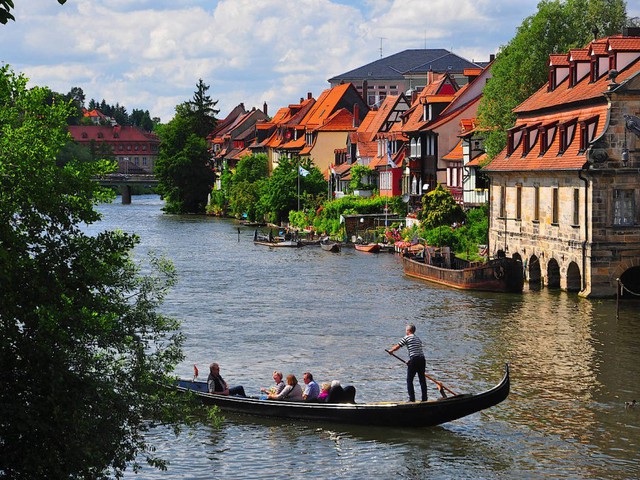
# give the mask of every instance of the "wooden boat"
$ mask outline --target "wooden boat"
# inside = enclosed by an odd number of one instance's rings
[[[254,244],[258,245],[262,245],[271,247],[280,248],[284,247],[287,248],[295,248],[303,246],[303,243],[297,240],[283,240],[279,241],[273,240],[275,241],[261,240],[254,240]]]
[[[341,248],[339,243],[335,242],[327,241],[321,241],[320,244],[321,248],[326,251],[335,253],[340,252]]]
[[[355,244],[355,249],[361,251],[371,253],[376,253],[380,252],[381,246],[376,243],[370,243],[368,244]]]
[[[503,378],[495,387],[477,394],[464,394],[422,402],[341,403],[337,404],[296,402],[275,400],[262,400],[252,397],[234,397],[208,394],[206,382],[187,380],[178,380],[174,388],[184,393],[193,392],[200,401],[207,405],[216,405],[224,411],[235,412],[260,416],[288,419],[297,419],[335,423],[344,423],[377,426],[410,427],[426,427],[440,424],[464,417],[496,405],[507,398],[510,388],[509,368],[506,364]]]
[[[513,258],[501,257],[484,262],[471,263],[451,255],[442,256],[430,253],[428,247],[423,250],[423,255],[418,257],[407,255],[402,256],[404,273],[408,276],[464,290],[470,290],[498,292],[522,293],[524,280],[522,261]]]

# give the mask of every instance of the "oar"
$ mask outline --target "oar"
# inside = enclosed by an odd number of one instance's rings
[[[424,376],[428,379],[436,384],[443,398],[446,398],[446,394],[444,393],[443,389],[447,391],[453,395],[457,395],[456,393],[437,380],[425,373]],[[385,350],[386,352],[399,360],[405,364],[409,364],[404,359],[396,355],[392,352],[386,349]]]

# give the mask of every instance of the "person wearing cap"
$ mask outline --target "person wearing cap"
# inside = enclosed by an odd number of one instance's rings
[[[423,342],[415,335],[416,327],[412,324],[406,325],[406,335],[395,345],[389,349],[389,352],[393,352],[404,346],[408,348],[409,358],[407,365],[407,388],[410,402],[415,402],[415,393],[413,381],[417,373],[420,384],[422,397],[422,401],[427,401],[427,388],[425,374],[426,363],[423,348]]]

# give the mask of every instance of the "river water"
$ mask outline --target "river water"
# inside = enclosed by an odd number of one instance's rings
[[[141,260],[151,250],[168,255],[175,263],[180,279],[162,311],[183,320],[186,360],[177,367],[177,375],[191,377],[194,362],[206,378],[209,362],[217,361],[228,384],[243,384],[248,394],[257,394],[260,386],[269,386],[274,368],[301,378],[304,371],[311,370],[318,381],[338,380],[357,387],[356,401],[405,400],[404,365],[383,351],[403,336],[405,323],[414,322],[427,350],[427,371],[455,391],[474,393],[498,383],[506,361],[512,366],[512,392],[507,400],[494,408],[438,427],[424,429],[372,428],[273,420],[226,414],[221,429],[204,422],[176,437],[166,428],[155,429],[148,435],[160,455],[171,462],[166,473],[146,467],[137,476],[128,472],[127,478],[309,478],[505,478],[640,478],[640,407],[625,409],[624,402],[640,397],[640,305],[624,302],[617,317],[615,300],[595,301],[547,290],[516,295],[458,292],[403,277],[400,259],[392,254],[368,254],[346,249],[336,255],[314,247],[278,250],[252,244],[253,229],[241,228],[233,221],[206,217],[163,215],[158,196],[134,197],[132,205],[115,203],[99,207],[105,218],[88,230],[118,229],[139,234],[141,242],[134,255]],[[429,384],[431,398],[438,392]]]

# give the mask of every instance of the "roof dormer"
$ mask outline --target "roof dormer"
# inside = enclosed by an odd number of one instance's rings
[[[612,37],[608,38],[607,51],[609,58],[609,68],[612,70],[616,70],[621,71],[640,57],[640,38],[636,37]]]
[[[589,51],[589,56],[591,59],[590,68],[591,66],[590,75],[590,82],[595,82],[608,72],[609,61],[607,51],[607,45],[606,41],[595,41],[590,44]]]
[[[555,90],[569,75],[569,62],[567,54],[551,54],[549,58],[549,77],[548,90],[551,91]]]
[[[591,60],[588,49],[574,49],[570,51],[568,58],[569,64],[569,88],[573,87],[589,74],[591,69]]]

